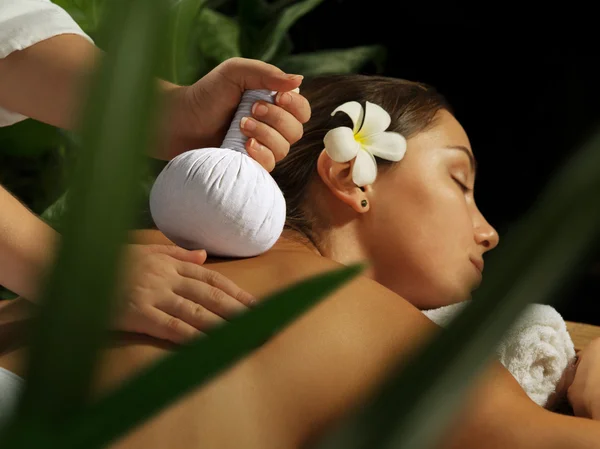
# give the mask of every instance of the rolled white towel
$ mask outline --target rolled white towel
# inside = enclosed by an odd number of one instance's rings
[[[496,350],[499,361],[508,369],[531,399],[541,406],[545,406],[550,396],[554,392],[565,369],[575,356],[574,344],[567,330],[566,323],[562,317],[552,306],[539,304],[531,304],[526,308],[506,334]],[[434,322],[442,327],[446,327],[458,312],[467,305],[467,301],[429,310],[424,310],[423,313]]]

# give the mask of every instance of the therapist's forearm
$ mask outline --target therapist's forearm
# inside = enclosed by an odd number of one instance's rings
[[[56,36],[38,43],[21,51],[16,51],[0,61],[0,106],[6,109],[63,129],[77,128],[83,104],[85,103],[87,88],[91,75],[103,56],[103,52],[85,38],[74,34],[65,34]],[[165,120],[168,119],[172,101],[171,93],[180,86],[157,78],[158,87],[163,99],[162,105],[165,109]],[[170,132],[170,128],[165,128],[165,132]]]
[[[67,34],[56,36],[38,43],[21,51],[16,51],[4,59],[0,59],[0,105],[4,108],[64,129],[71,129],[77,125],[77,119],[85,94],[85,88],[91,73],[101,56],[101,51],[80,35]]]
[[[52,262],[59,236],[53,229],[31,212],[1,186],[0,188],[0,285],[30,300],[37,300],[40,287],[47,270]]]

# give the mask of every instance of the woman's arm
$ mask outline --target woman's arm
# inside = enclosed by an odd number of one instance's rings
[[[362,278],[348,285],[311,311],[266,345],[247,362],[252,365],[247,371],[254,379],[244,381],[257,387],[265,416],[276,420],[270,428],[281,429],[282,447],[303,447],[322,432],[327,424],[337,419],[368,396],[386,376],[396,361],[406,359],[438,331],[437,327],[409,303],[373,281]],[[597,448],[600,440],[600,423],[556,414],[543,409],[529,399],[513,377],[499,362],[494,362],[469,393],[466,403],[440,448],[448,449],[539,448]]]

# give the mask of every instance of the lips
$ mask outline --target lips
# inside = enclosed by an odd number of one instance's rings
[[[481,259],[470,259],[474,266],[481,272],[483,272],[484,266],[484,261]]]

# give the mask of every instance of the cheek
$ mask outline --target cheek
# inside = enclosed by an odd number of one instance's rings
[[[392,192],[388,191],[374,204],[369,222],[370,252],[376,279],[419,307],[424,308],[445,301],[451,297],[462,297],[464,293],[464,270],[470,270],[468,256],[473,243],[472,223],[468,206],[463,195],[450,185],[445,184],[424,182],[412,184],[408,183]]]
[[[427,179],[417,179],[391,185],[379,194],[373,201],[370,220],[372,227],[377,229],[376,235],[391,237],[396,236],[406,238],[411,246],[421,246],[425,248],[431,245],[438,245],[442,242],[449,243],[457,238],[464,239],[466,235],[472,239],[472,223],[470,210],[464,196],[451,181],[449,182],[438,176]]]

